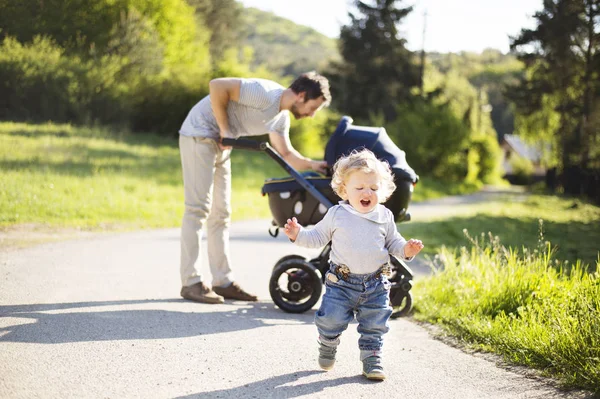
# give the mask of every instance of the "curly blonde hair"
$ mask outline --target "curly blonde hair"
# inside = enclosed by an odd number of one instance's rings
[[[380,203],[385,202],[392,194],[396,188],[393,175],[390,167],[388,163],[380,160],[370,151],[366,149],[352,151],[350,154],[339,159],[334,165],[331,186],[336,194],[343,199],[347,199],[345,185],[345,181],[350,174],[356,171],[361,171],[365,173],[376,173],[380,176],[381,184],[379,191],[379,199]]]

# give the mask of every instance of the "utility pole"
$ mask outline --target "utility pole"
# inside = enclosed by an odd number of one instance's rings
[[[425,59],[425,39],[426,35],[427,13],[426,8],[423,14],[423,21],[422,44],[422,48],[420,58],[420,91],[421,97],[424,97],[424,81]]]

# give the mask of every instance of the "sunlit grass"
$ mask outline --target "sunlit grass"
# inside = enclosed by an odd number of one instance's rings
[[[28,224],[58,228],[71,227],[89,230],[112,230],[179,226],[183,210],[183,191],[178,144],[175,137],[169,138],[150,135],[137,135],[106,128],[79,127],[63,124],[33,124],[2,122],[0,128],[0,228]],[[266,178],[286,176],[286,172],[264,153],[240,150],[234,150],[232,156],[233,220],[270,219],[271,215],[266,198],[261,195],[261,188]],[[415,198],[439,197],[450,192],[426,178],[419,186]]]
[[[0,182],[0,226],[31,223],[53,226],[78,227],[87,229],[104,228],[122,228],[171,227],[179,225],[183,210],[183,191],[179,153],[176,140],[154,136],[117,133],[102,129],[78,128],[67,125],[1,123],[0,128],[0,161],[2,178]],[[264,154],[235,150],[232,158],[234,194],[232,204],[234,220],[271,217],[267,202],[259,192],[264,179],[280,172],[280,168]]]
[[[416,318],[439,324],[451,334],[482,349],[503,355],[508,361],[538,368],[547,375],[559,378],[566,386],[600,390],[600,273],[587,273],[580,264],[569,266],[553,260],[549,244],[543,242],[532,249],[512,249],[501,245],[497,237],[491,237],[488,242],[483,235],[459,250],[451,250],[444,247],[435,259],[436,268],[433,276],[419,279],[414,286]]]
[[[592,265],[597,260],[600,247],[600,208],[577,199],[535,194],[537,195],[506,195],[503,200],[456,206],[455,214],[441,218],[422,220],[415,220],[400,225],[400,230],[405,237],[417,237],[425,243],[425,253],[431,255],[438,253],[442,246],[451,247],[460,247],[469,243],[463,233],[464,228],[474,235],[491,232],[500,238],[505,245],[515,248],[536,246],[540,219],[544,220],[543,229],[544,234],[557,248],[556,258],[573,261],[580,259]]]

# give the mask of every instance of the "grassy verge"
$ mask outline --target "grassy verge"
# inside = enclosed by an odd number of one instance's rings
[[[543,219],[543,234],[556,248],[555,258],[572,262],[580,260],[595,266],[600,248],[600,208],[575,199],[535,194],[537,195],[507,195],[494,201],[472,204],[452,205],[452,213],[439,218],[415,221],[400,225],[400,230],[405,237],[414,237],[422,239],[426,246],[425,253],[433,256],[439,252],[442,246],[455,248],[470,244],[462,231],[466,229],[471,234],[476,236],[490,232],[499,237],[506,246],[519,249],[536,247],[538,238],[539,221]]]
[[[76,227],[84,229],[125,229],[178,226],[183,210],[183,193],[179,153],[176,140],[152,136],[139,136],[123,133],[119,134],[101,129],[78,128],[67,125],[37,125],[2,123],[0,127],[0,226],[7,227],[22,224],[37,224],[56,227]],[[235,172],[233,182],[235,194],[232,205],[235,219],[265,218],[269,216],[268,205],[259,192],[264,178],[281,173],[278,166],[263,154],[236,150],[231,158]]]
[[[136,135],[99,128],[74,127],[69,125],[6,123],[0,123],[0,228],[30,224],[55,228],[75,228],[87,230],[113,230],[179,226],[183,211],[183,192],[179,152],[176,140],[156,136]],[[232,153],[233,189],[232,207],[234,220],[271,218],[268,202],[260,193],[265,178],[285,176],[286,172],[264,153],[236,150]],[[423,190],[431,197],[442,196],[447,193],[433,182],[424,182],[421,187],[433,186]]]
[[[415,284],[417,319],[439,324],[449,333],[479,348],[502,355],[508,361],[540,369],[547,375],[556,377],[568,387],[578,387],[600,392],[600,274],[587,272],[579,265],[564,268],[561,263],[553,260],[547,243],[531,251],[519,251],[503,247],[495,236],[486,243],[481,239],[472,241],[470,246],[459,251],[443,248],[435,260],[439,267],[433,276],[421,279]]]

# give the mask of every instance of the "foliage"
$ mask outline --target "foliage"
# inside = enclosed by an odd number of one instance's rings
[[[514,176],[514,184],[526,185],[531,183],[534,171],[534,167],[532,163],[529,159],[522,157],[516,154],[515,154],[510,158],[509,162],[512,169],[512,173]]]
[[[478,135],[472,138],[469,147],[469,155],[476,154],[476,159],[472,160],[476,165],[469,164],[469,171],[476,168],[477,172],[473,177],[472,181],[479,181],[486,184],[500,184],[503,172],[501,169],[502,151],[495,136],[489,135]]]
[[[210,34],[209,45],[211,58],[213,67],[218,63],[222,62],[229,50],[236,50],[238,45],[242,41],[243,25],[243,6],[235,0],[186,0],[195,9],[195,13],[201,21],[201,26],[206,26]]]
[[[548,114],[547,108],[552,106],[561,118],[558,128],[546,126],[553,130],[554,145],[560,152],[559,166],[566,168],[577,165],[583,169],[590,168],[600,169],[600,158],[596,158],[596,154],[600,153],[600,131],[596,122],[600,116],[600,42],[597,38],[600,34],[600,2],[596,0],[550,0],[544,2],[543,8],[534,15],[537,25],[534,29],[523,29],[519,35],[512,40],[511,48],[517,52],[518,58],[525,63],[528,73],[513,90],[513,97],[520,113],[526,116],[534,116],[540,112]]]
[[[482,349],[502,354],[508,361],[542,369],[546,375],[557,377],[567,386],[597,390],[600,385],[600,363],[596,361],[600,355],[600,273],[587,273],[579,263],[573,267],[553,260],[550,244],[542,241],[534,251],[526,247],[519,249],[502,246],[498,238],[490,235],[489,241],[472,239],[470,249],[463,247],[460,252],[444,249],[435,260],[434,276],[417,281],[414,291],[420,293],[415,301],[419,319],[438,323],[457,337]]]
[[[105,56],[94,61],[82,59],[76,55],[68,56],[64,54],[64,50],[47,38],[35,37],[31,43],[24,45],[9,37],[0,46],[0,118],[7,119],[42,121],[52,120],[61,121],[71,121],[79,123],[92,123],[99,121],[106,123],[124,123],[128,113],[125,87],[117,81],[117,77],[124,65],[118,57]]]
[[[483,115],[474,115],[480,122],[484,124],[486,133],[492,127],[496,131],[499,142],[505,134],[512,134],[514,129],[514,114],[510,99],[506,95],[505,86],[516,83],[522,74],[523,66],[513,54],[502,54],[499,50],[488,49],[479,54],[464,52],[458,54],[450,53],[446,54],[432,53],[427,55],[430,62],[426,70],[426,85],[427,81],[428,70],[433,68],[438,71],[444,76],[458,75],[467,79],[470,84],[478,92],[478,96],[471,97],[471,103],[475,106],[472,112],[476,113],[484,110]],[[491,118],[492,126],[488,125],[487,118]]]
[[[245,40],[242,45],[253,49],[253,59],[251,64],[253,68],[263,66],[281,77],[288,76],[296,77],[302,73],[313,70],[322,72],[330,62],[340,58],[335,39],[331,39],[308,27],[297,25],[286,19],[277,16],[269,12],[265,12],[254,8],[246,8],[243,15]]]
[[[455,183],[463,180],[467,174],[467,156],[466,151],[469,140],[470,131],[454,114],[448,106],[442,105],[438,106],[424,101],[417,101],[411,104],[399,105],[397,109],[397,118],[391,123],[387,125],[386,129],[395,143],[406,152],[407,161],[418,173]]]
[[[298,150],[303,155],[318,159],[323,159],[325,146],[330,135],[332,135],[341,117],[340,115],[328,110],[321,110],[314,117],[309,119],[305,118],[300,120],[293,120],[290,130],[290,140],[294,148]]]
[[[120,23],[124,15],[136,11],[151,24],[164,46],[164,63],[167,68],[202,68],[206,71],[210,64],[210,59],[206,42],[208,38],[205,33],[206,29],[199,29],[191,7],[183,0],[74,0],[66,2],[62,0],[26,0],[17,2],[0,2],[0,24],[3,28],[1,37],[12,36],[22,43],[28,43],[37,35],[50,37],[60,46],[66,49],[67,53],[74,53],[85,58],[105,55],[114,38],[113,28]]]
[[[420,85],[420,75],[414,54],[405,48],[405,39],[400,38],[397,27],[411,11],[412,7],[400,8],[396,7],[397,0],[376,0],[370,5],[362,1],[355,1],[358,13],[350,13],[351,22],[342,28],[340,36],[340,47],[343,60],[334,64],[328,73],[332,81],[332,94],[335,107],[350,115],[361,123],[366,122],[371,114],[383,113],[386,122],[394,120],[397,115],[397,105],[408,101],[413,97],[412,90]]]

